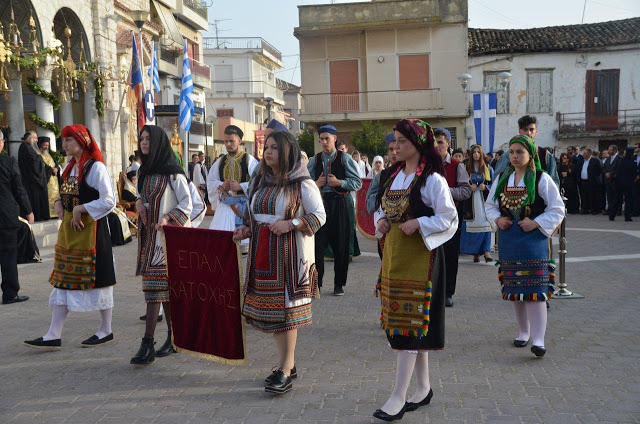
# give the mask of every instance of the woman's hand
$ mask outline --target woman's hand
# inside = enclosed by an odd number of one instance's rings
[[[481,183],[478,187],[480,191],[485,191],[487,188],[487,186],[483,183]]]
[[[139,218],[144,225],[148,225],[148,217],[147,210],[143,203],[141,199],[136,200],[136,212],[138,213],[139,217]]]
[[[71,225],[72,229],[78,232],[82,231],[84,229],[84,225],[81,218],[82,216],[82,210],[84,209],[82,205],[77,205],[79,206],[74,207],[72,214],[73,214],[73,217],[71,221]]]
[[[409,236],[413,234],[418,230],[420,226],[418,220],[416,219],[412,219],[410,220],[405,222],[397,227],[407,235]]]
[[[476,184],[472,184],[471,187],[472,191],[475,192],[477,188],[477,185]]]
[[[389,232],[390,230],[390,224],[388,220],[383,218],[378,221],[377,226],[377,231],[381,234],[385,234]]]
[[[293,230],[294,226],[291,220],[280,220],[273,223],[269,226],[269,230],[273,233],[279,236],[280,235],[284,234]]]
[[[165,216],[162,216],[159,220],[157,224],[155,226],[155,230],[158,231],[165,225],[168,225],[168,221]]]
[[[519,225],[524,232],[530,232],[540,227],[537,221],[529,219],[530,218],[526,217],[523,220],[519,221],[518,225]]]
[[[62,205],[62,201],[61,200],[57,200],[54,204],[54,209],[56,214],[58,215],[59,219],[63,220],[64,216],[64,209]]]
[[[563,178],[566,177],[567,177],[567,172],[562,172],[561,175]]]
[[[236,228],[233,233],[233,239],[236,241],[240,241],[250,237],[251,235],[251,231],[249,227],[245,225],[241,225],[241,226]]]
[[[504,230],[508,230],[513,224],[510,218],[506,217],[501,217],[496,219],[496,223],[500,229]]]

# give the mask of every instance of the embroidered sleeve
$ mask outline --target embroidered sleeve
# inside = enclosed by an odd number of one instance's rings
[[[176,207],[166,214],[166,216],[183,227],[188,221],[193,208],[188,185],[185,176],[180,174],[180,175],[171,176],[169,179],[171,187],[176,195],[177,203]]]
[[[311,180],[304,180],[301,185],[302,207],[303,205],[304,215],[298,218],[304,223],[306,228],[305,233],[308,235],[314,235],[325,223],[326,219],[326,215],[320,191],[315,183]]]

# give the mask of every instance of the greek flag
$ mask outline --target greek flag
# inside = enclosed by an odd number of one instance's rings
[[[495,133],[495,125],[497,105],[497,93],[485,93],[481,94],[473,94],[474,119],[476,143],[481,145],[485,153],[493,153]]]
[[[157,51],[156,47],[155,42],[153,42],[152,53],[152,59],[151,64],[148,70],[147,75],[152,78],[152,85],[156,93],[160,92],[160,84],[158,68]]]
[[[183,66],[182,81],[179,105],[179,118],[180,128],[189,132],[194,112],[193,93],[193,81],[190,68],[190,64],[188,56],[187,43],[185,40],[184,45],[184,53]]]

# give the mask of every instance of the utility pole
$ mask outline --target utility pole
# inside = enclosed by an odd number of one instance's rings
[[[225,21],[229,21],[232,19],[215,19],[210,25],[214,27],[216,43],[216,49],[220,49],[219,38],[219,32],[229,31],[227,30],[219,30],[219,23]]]

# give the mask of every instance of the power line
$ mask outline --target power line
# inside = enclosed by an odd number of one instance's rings
[[[499,12],[485,5],[477,0],[473,0],[474,2],[483,7],[498,15],[522,26],[526,27],[527,25],[514,19]]]

